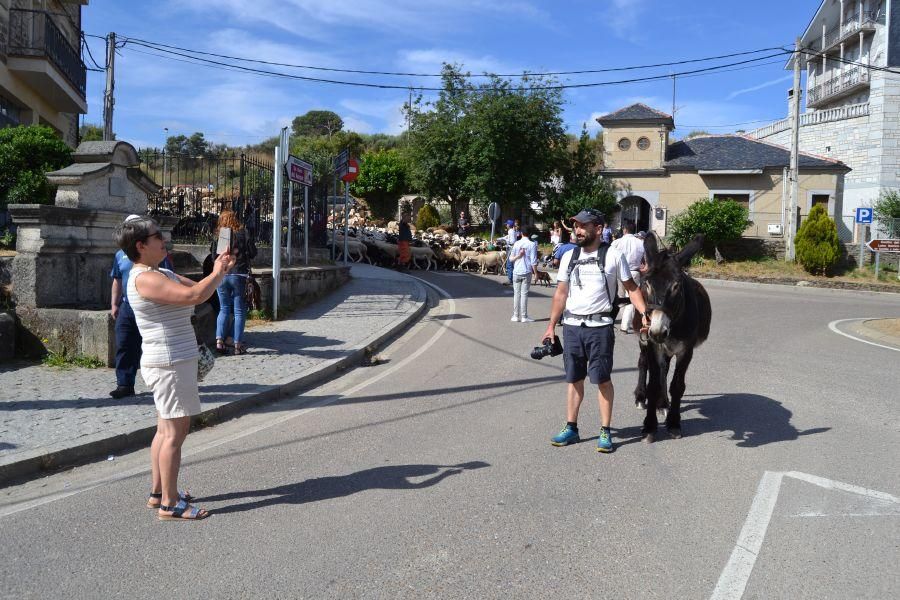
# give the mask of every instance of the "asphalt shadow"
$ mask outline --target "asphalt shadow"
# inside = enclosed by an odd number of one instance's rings
[[[745,393],[728,393],[713,395],[686,395],[682,401],[682,435],[685,437],[715,433],[727,433],[729,439],[737,442],[736,446],[743,448],[753,448],[773,443],[795,441],[798,437],[828,432],[831,427],[822,427],[799,430],[791,424],[792,412],[781,403],[767,396]],[[618,445],[625,445],[642,441],[641,426],[616,430],[617,437],[624,438]],[[678,442],[668,436],[665,426],[661,421],[655,443],[671,441]],[[691,411],[695,411],[701,418],[690,416]]]
[[[450,476],[461,474],[465,471],[489,467],[488,463],[481,461],[475,461],[452,465],[416,464],[406,465],[384,466],[359,471],[345,475],[314,478],[299,482],[265,489],[234,492],[204,497],[202,502],[215,502],[249,498],[265,497],[264,499],[235,504],[212,510],[213,514],[239,513],[274,505],[291,504],[297,505],[343,497],[371,489],[406,490],[417,490],[433,486]],[[412,481],[413,478],[428,477],[420,481]]]

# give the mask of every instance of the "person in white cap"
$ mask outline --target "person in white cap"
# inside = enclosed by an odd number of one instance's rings
[[[112,398],[119,399],[135,395],[134,384],[140,364],[142,339],[136,323],[133,311],[128,301],[126,289],[129,274],[133,264],[121,248],[115,255],[110,276],[112,280],[110,316],[115,320],[115,331],[116,347],[115,364],[117,387],[109,393]],[[160,268],[174,269],[167,255],[159,265]],[[135,221],[141,219],[141,215],[131,214],[123,222]]]

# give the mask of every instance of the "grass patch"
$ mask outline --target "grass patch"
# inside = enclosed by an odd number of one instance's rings
[[[91,369],[102,368],[106,366],[105,362],[100,360],[95,357],[86,356],[78,354],[74,355],[69,355],[65,353],[59,353],[50,351],[42,358],[42,363],[46,366],[56,368],[62,370],[67,370],[76,367],[87,368]]]
[[[691,262],[690,271],[696,277],[747,279],[770,279],[818,282],[842,282],[860,284],[872,284],[900,288],[896,269],[881,265],[878,279],[876,281],[873,264],[859,268],[854,265],[838,268],[833,276],[821,276],[808,273],[798,264],[770,258],[738,261],[730,261],[717,265],[714,260],[703,258],[696,258]]]

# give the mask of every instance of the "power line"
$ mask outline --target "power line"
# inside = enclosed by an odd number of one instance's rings
[[[358,74],[423,77],[442,77],[441,73],[419,73],[347,69],[276,62],[202,51],[136,38],[124,37],[125,40],[161,50],[176,50],[188,53],[266,65],[331,72]],[[551,76],[591,74],[655,68],[710,61],[775,51],[785,52],[784,47],[771,47],[748,51],[694,59],[690,59],[661,63],[609,68],[565,71],[533,72],[524,71],[520,73],[506,74],[497,74],[498,77],[513,77],[522,75],[539,76]],[[482,77],[487,76],[482,74],[467,74],[462,77]]]
[[[188,59],[196,64],[211,65],[248,73],[279,78],[349,86],[382,89],[395,89],[427,91],[443,91],[445,88],[421,86],[399,85],[380,83],[357,82],[329,79],[277,72],[237,65],[191,55],[171,50],[165,50],[131,39],[130,43],[160,52]],[[789,54],[787,51],[782,50],[777,53],[721,65],[717,65],[681,72],[619,80],[574,84],[567,84],[504,88],[514,91],[557,90],[609,86],[667,79],[673,76],[682,76],[719,71],[731,67],[754,63]],[[481,88],[480,91],[491,91],[495,88]]]

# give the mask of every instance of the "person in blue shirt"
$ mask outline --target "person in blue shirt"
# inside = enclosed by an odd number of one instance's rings
[[[570,237],[570,241],[566,243],[560,244],[555,251],[553,255],[553,266],[558,268],[562,257],[566,252],[573,249],[578,246],[574,240],[576,235],[573,232]]]
[[[118,250],[115,256],[110,274],[112,281],[110,314],[115,321],[116,354],[115,363],[117,387],[108,394],[115,399],[119,399],[135,395],[134,384],[140,364],[142,339],[137,326],[133,312],[128,302],[126,291],[129,274],[133,264],[122,250]],[[157,266],[173,270],[172,264],[168,256]],[[138,215],[129,215],[124,222],[141,217]]]

